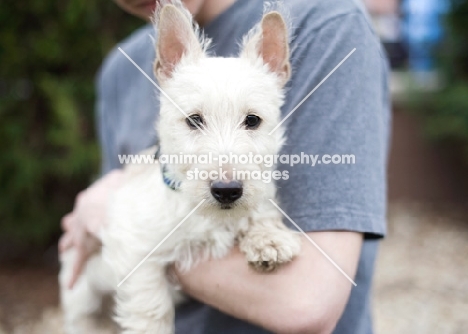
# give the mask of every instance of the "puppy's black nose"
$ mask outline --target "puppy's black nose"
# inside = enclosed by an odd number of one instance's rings
[[[242,196],[243,192],[242,184],[237,181],[224,182],[218,181],[211,184],[211,193],[215,199],[219,202],[223,204],[229,204],[233,203],[237,200]]]

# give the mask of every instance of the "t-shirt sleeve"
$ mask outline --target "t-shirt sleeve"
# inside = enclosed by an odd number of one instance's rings
[[[115,66],[113,66],[113,60],[115,57],[115,49],[106,59],[98,72],[96,79],[96,121],[98,138],[101,151],[101,175],[106,174],[112,170],[121,167],[117,160],[118,154],[116,135],[116,124],[118,118],[117,83],[117,74]]]
[[[330,19],[318,29],[312,28],[307,31],[307,23],[297,29],[293,43],[294,53],[292,59],[293,72],[291,81],[288,87],[286,102],[283,109],[283,117],[296,106],[355,48],[354,53],[299,107],[285,123],[287,140],[281,154],[316,155],[319,159],[313,167],[311,162],[292,166],[282,164],[277,168],[289,171],[289,179],[278,182],[279,200],[285,212],[306,231],[343,230],[363,232],[366,237],[380,237],[385,234],[386,192],[386,171],[389,125],[389,102],[387,90],[387,62],[377,39],[362,12],[353,12]]]

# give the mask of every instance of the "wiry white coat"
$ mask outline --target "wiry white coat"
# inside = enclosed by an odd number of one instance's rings
[[[159,164],[126,166],[124,183],[109,203],[109,224],[102,233],[103,251],[91,259],[73,290],[67,290],[66,284],[70,278],[74,255],[72,250],[62,256],[62,270],[60,275],[62,304],[64,308],[67,333],[91,333],[87,318],[99,308],[103,293],[116,292],[116,320],[125,333],[173,333],[174,303],[183,300],[175,293],[166,277],[166,267],[174,263],[182,270],[188,270],[207,257],[220,258],[227,254],[236,242],[250,264],[258,270],[272,270],[279,264],[290,261],[300,250],[299,238],[283,225],[281,215],[268,200],[275,198],[275,184],[252,180],[243,180],[243,196],[229,209],[224,211],[211,194],[209,180],[186,180],[186,172],[195,169],[210,171],[219,169],[217,162],[211,165],[181,164],[168,166],[173,178],[182,181],[180,189],[175,191],[164,185]],[[162,88],[184,112],[190,115],[196,113],[203,117],[203,133],[188,126],[184,114],[162,94],[158,130],[162,154],[219,154],[277,154],[283,142],[283,128],[268,134],[280,122],[280,108],[283,102],[283,86],[289,77],[289,55],[286,26],[277,12],[265,14],[263,21],[244,41],[242,53],[239,58],[215,58],[206,56],[205,48],[191,28],[191,17],[177,0],[174,5],[166,5],[158,11],[159,45],[155,71]],[[203,204],[117,289],[117,284],[203,200]],[[222,167],[232,179],[234,170],[266,171],[271,169],[261,164],[241,165],[227,164]],[[244,123],[247,114],[256,114],[262,121],[257,130],[246,130]],[[173,53],[161,47],[169,38],[173,46],[173,38],[178,39]]]

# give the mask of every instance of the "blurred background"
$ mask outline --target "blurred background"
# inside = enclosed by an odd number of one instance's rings
[[[0,9],[0,333],[59,333],[61,318],[58,308],[57,271],[57,240],[60,234],[59,222],[61,217],[72,209],[75,194],[92,182],[98,173],[99,153],[94,130],[94,77],[103,58],[114,45],[144,23],[126,14],[109,1],[88,0],[48,1],[50,0],[6,1]],[[389,235],[382,243],[377,267],[374,298],[375,325],[377,334],[398,333],[468,333],[468,50],[468,0],[362,0],[368,8],[375,27],[389,55],[392,67],[391,86],[393,101],[393,134],[388,176],[389,184]]]

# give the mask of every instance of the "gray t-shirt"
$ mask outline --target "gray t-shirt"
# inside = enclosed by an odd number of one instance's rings
[[[386,191],[386,170],[390,117],[390,106],[387,83],[387,60],[365,14],[354,0],[287,0],[286,5],[289,9],[293,25],[292,40],[292,79],[287,86],[287,97],[282,111],[285,116],[347,55],[356,47],[355,52],[348,59],[287,121],[287,142],[282,152],[286,154],[351,154],[355,156],[355,164],[332,164],[278,166],[289,171],[289,180],[278,182],[281,206],[304,231],[345,230],[363,232],[366,238],[362,250],[354,287],[344,313],[334,333],[365,334],[372,333],[370,292],[378,241],[385,233]],[[157,138],[154,127],[158,114],[158,91],[118,50],[113,50],[104,63],[98,78],[98,119],[100,139],[103,151],[103,173],[119,167],[118,154],[136,153],[154,144]],[[262,0],[239,0],[205,28],[205,32],[213,41],[212,53],[218,56],[233,56],[238,54],[241,37],[262,18],[263,4]],[[267,333],[266,331],[236,319],[194,300],[178,308],[176,319],[176,334],[222,334],[239,333],[246,334]],[[152,27],[148,24],[119,45],[152,78],[152,65],[155,55],[151,36],[155,35]]]

